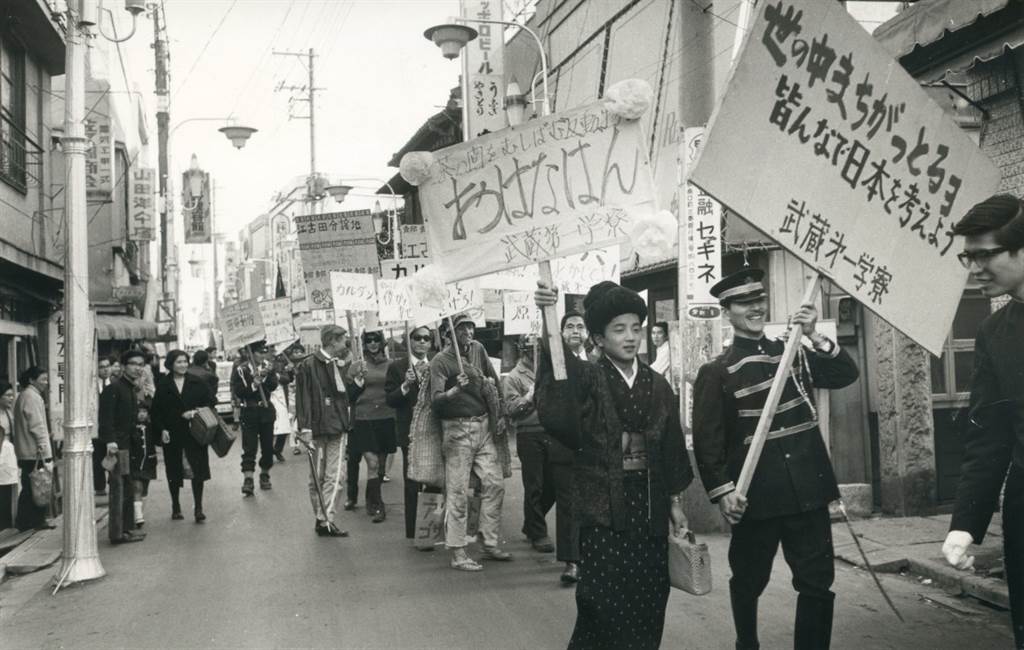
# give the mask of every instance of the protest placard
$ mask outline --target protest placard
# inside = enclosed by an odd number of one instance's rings
[[[268,345],[288,344],[296,340],[297,336],[294,328],[291,310],[291,300],[287,297],[270,300],[266,300],[259,303],[260,314],[264,329],[264,337]]]
[[[419,186],[419,196],[426,224],[431,255],[449,281],[466,279],[619,243],[628,237],[634,216],[654,211],[654,191],[650,165],[638,122],[612,116],[600,102],[538,119],[434,152],[433,176]]]
[[[556,259],[551,262],[554,281],[560,291],[572,293],[586,293],[590,287],[604,280],[620,281],[620,268],[619,245],[614,245]],[[503,290],[532,291],[536,288],[539,277],[537,265],[531,265],[500,271],[477,278],[478,285],[483,288]]]
[[[1001,173],[956,124],[858,23],[837,3],[802,0],[768,0],[761,3],[725,93],[710,122],[707,137],[690,180],[934,354],[940,354],[964,287],[968,272],[959,264],[951,226],[974,204],[996,191]]]
[[[259,304],[254,298],[223,306],[220,311],[220,328],[222,332],[225,350],[236,351],[250,344],[264,339],[266,335]]]
[[[378,308],[374,275],[363,273],[352,273],[332,271],[329,276],[332,295],[332,303],[336,318],[341,319],[345,316],[344,311],[363,311],[374,310]]]
[[[332,307],[332,296],[330,282],[330,272],[335,271],[378,275],[380,271],[370,209],[342,212],[297,216],[294,221],[307,293],[308,307],[312,309],[328,309]]]
[[[542,318],[540,310],[535,305],[532,292],[522,291],[502,291],[504,320],[504,332],[505,336],[529,334],[540,334]]]
[[[382,322],[388,323],[409,321],[412,317],[412,311],[410,293],[407,279],[380,279],[377,284],[378,319]]]
[[[447,298],[443,307],[439,309],[424,306],[416,302],[416,297],[412,295],[412,310],[411,321],[413,325],[418,326],[431,324],[458,313],[467,313],[478,327],[486,326],[484,294],[482,290],[476,282],[468,281],[446,284]]]
[[[411,277],[417,271],[431,263],[428,257],[417,258],[384,259],[380,260],[381,278],[392,280]]]

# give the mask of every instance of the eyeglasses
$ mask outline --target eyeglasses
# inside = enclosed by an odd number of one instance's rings
[[[430,342],[432,338],[428,335],[414,335],[410,337],[413,341],[422,342]]]
[[[971,251],[964,251],[958,254],[957,258],[965,268],[969,268],[974,263],[982,266],[995,257],[1004,252],[1007,252],[1009,249],[1005,247],[995,247],[997,248],[982,249]]]

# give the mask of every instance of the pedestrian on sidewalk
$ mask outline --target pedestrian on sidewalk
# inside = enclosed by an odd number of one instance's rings
[[[413,411],[419,397],[420,388],[429,373],[429,355],[434,333],[426,326],[413,329],[409,334],[409,355],[392,361],[388,366],[385,383],[385,395],[387,404],[394,409],[396,416],[396,429],[399,447],[401,447],[403,459],[403,482],[405,521],[405,537],[412,540],[415,536],[419,492],[442,493],[440,488],[420,484],[408,478],[410,433]]]
[[[33,500],[30,475],[40,460],[49,471],[53,472],[53,456],[44,396],[48,388],[48,374],[36,365],[24,370],[19,379],[20,392],[14,404],[14,443],[18,466],[21,472],[21,491],[18,502],[15,524],[19,531],[31,529],[53,529],[55,525],[47,521],[48,506],[36,506]]]
[[[666,380],[637,359],[647,308],[642,298],[634,291],[607,280],[591,287],[584,300],[586,326],[602,357],[597,363],[586,362],[565,350],[567,381],[555,381],[549,351],[543,350],[537,375],[536,402],[541,425],[574,452],[575,511],[580,530],[580,575],[576,593],[577,617],[569,648],[659,648],[669,592],[668,535],[686,530],[687,521],[681,505],[681,494],[693,478],[680,425],[677,400]],[[534,296],[540,309],[557,304],[558,292],[541,282]]]
[[[853,360],[839,345],[816,331],[818,315],[813,305],[803,305],[790,319],[814,345],[801,348],[787,379],[765,445],[746,497],[736,494],[734,481],[738,478],[786,343],[764,337],[768,306],[761,269],[745,269],[728,276],[710,288],[734,329],[733,343],[720,356],[700,368],[695,382],[693,422],[694,450],[703,483],[710,497],[733,527],[728,557],[731,570],[730,592],[738,649],[758,648],[757,620],[758,600],[770,578],[773,561],[780,543],[798,593],[794,643],[795,649],[824,650],[830,645],[834,600],[834,560],[828,504],[841,496],[818,423],[813,396],[817,388],[836,389],[851,385],[860,374]]]
[[[12,385],[8,381],[0,380],[0,530],[12,527],[14,523],[15,506],[18,492],[18,485],[20,480],[16,454],[13,441],[14,427],[13,407],[15,402],[15,393]]]
[[[966,570],[973,566],[973,558],[966,554],[971,543],[981,544],[1003,491],[1002,518],[1005,571],[1016,647],[1024,650],[1024,201],[1002,193],[973,206],[952,231],[964,238],[963,251],[958,256],[988,299],[1008,295],[1011,301],[986,318],[979,327],[975,344],[974,371],[972,376],[968,427],[954,514],[942,551],[951,565]]]
[[[385,397],[385,381],[388,364],[383,345],[384,341],[383,332],[363,332],[363,360],[354,362],[347,372],[352,380],[362,384],[363,389],[354,401],[353,409],[354,425],[348,444],[349,473],[348,480],[349,501],[354,501],[358,488],[359,458],[365,459],[367,468],[366,495],[366,510],[374,523],[383,522],[387,515],[381,491],[384,457],[397,451],[395,412],[387,403]]]
[[[240,350],[242,361],[232,373],[231,386],[233,397],[239,402],[242,439],[242,453],[241,470],[243,474],[242,495],[254,496],[253,477],[256,465],[256,455],[259,450],[260,488],[265,491],[271,489],[270,470],[274,463],[273,448],[275,409],[268,399],[279,383],[270,360],[272,355],[265,341],[260,341]]]
[[[446,496],[445,541],[452,553],[450,565],[455,570],[480,571],[483,567],[468,555],[466,538],[470,481],[471,474],[475,473],[481,481],[481,502],[479,532],[483,537],[483,558],[507,562],[513,557],[498,546],[504,490],[504,477],[498,445],[507,445],[507,439],[497,440],[498,419],[502,417],[498,377],[482,344],[474,340],[475,327],[472,319],[465,313],[453,316],[441,326],[441,333],[447,344],[444,350],[434,356],[430,363],[431,408],[441,421],[445,462],[445,492]],[[460,370],[455,345],[461,354],[462,366]],[[448,328],[447,322],[452,322],[454,332]]]
[[[194,518],[197,524],[206,520],[203,504],[205,482],[211,478],[208,446],[200,443],[191,433],[190,423],[198,408],[215,406],[215,397],[210,391],[209,384],[191,371],[188,354],[181,350],[171,350],[164,363],[169,373],[161,377],[152,404],[153,430],[158,431],[164,452],[164,460],[172,508],[171,518],[178,521],[183,519],[180,503],[180,494],[186,475],[183,459],[187,461],[191,471],[191,483],[194,505]]]
[[[328,325],[321,329],[321,348],[298,363],[295,369],[294,400],[299,434],[312,448],[315,471],[311,469],[309,483],[310,500],[315,516],[314,532],[319,536],[345,537],[349,534],[334,524],[335,505],[344,473],[344,461],[346,443],[351,431],[351,402],[357,398],[363,387],[356,381],[345,382],[343,361],[349,353],[349,338],[346,329],[336,325]]]
[[[138,350],[131,350],[122,354],[121,363],[123,369],[122,376],[105,388],[100,398],[99,421],[99,438],[106,447],[107,456],[114,459],[114,466],[109,472],[108,532],[111,542],[115,544],[143,541],[145,533],[134,530],[135,500],[135,487],[131,471],[131,451],[138,429],[139,404],[136,391],[145,363],[145,354]]]
[[[285,351],[274,358],[274,367],[278,377],[278,388],[271,394],[270,399],[275,409],[276,415],[274,427],[274,451],[275,459],[279,462],[286,462],[283,452],[288,442],[289,437],[293,435],[295,419],[292,413],[293,409],[291,405],[290,393],[293,389],[292,385],[294,381],[294,367]]]
[[[534,351],[538,341],[532,336],[520,336],[515,345],[519,356],[517,365],[502,379],[506,413],[515,425],[517,451],[521,466],[521,475],[524,488],[523,504],[524,512],[523,534],[528,538],[534,550],[543,553],[555,552],[556,546],[547,534],[546,516],[552,506],[557,504],[556,517],[557,559],[565,564],[561,579],[562,584],[574,584],[578,579],[578,530],[572,517],[572,451],[544,430],[540,423],[534,402],[535,388]]]
[[[106,496],[106,473],[102,466],[102,461],[106,454],[105,446],[101,444],[98,435],[92,439],[93,450],[92,455],[93,479],[93,485],[95,496]],[[96,397],[97,419],[98,417],[98,409],[99,397],[105,388],[111,381],[111,367],[112,363],[110,357],[99,357],[97,364]]]

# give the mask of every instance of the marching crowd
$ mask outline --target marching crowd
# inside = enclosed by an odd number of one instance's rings
[[[747,267],[721,280],[712,290],[734,332],[732,345],[698,371],[693,391],[693,468],[681,428],[677,396],[665,378],[667,325],[655,322],[653,365],[638,359],[648,307],[637,292],[607,280],[589,288],[581,313],[567,312],[560,323],[567,381],[557,381],[546,338],[520,337],[516,366],[501,379],[466,314],[408,331],[403,352],[390,359],[383,332],[365,332],[355,347],[346,328],[331,324],[320,329],[320,347],[308,355],[297,343],[276,356],[263,341],[246,347],[231,368],[230,384],[241,430],[241,493],[249,499],[259,490],[272,490],[271,469],[289,443],[310,455],[309,494],[316,536],[346,537],[335,521],[343,484],[346,512],[357,509],[360,468],[366,466],[364,509],[374,523],[387,519],[381,486],[390,480],[391,459],[402,450],[405,537],[417,536],[417,502],[443,498],[443,540],[452,570],[482,571],[480,560],[512,561],[500,542],[505,480],[512,476],[510,443],[516,445],[524,491],[522,532],[537,553],[557,553],[563,584],[576,585],[577,620],[569,648],[656,648],[660,644],[671,578],[668,570],[671,541],[688,530],[682,495],[698,470],[708,495],[731,525],[729,587],[738,648],[758,648],[758,604],[780,545],[798,591],[793,646],[819,650],[831,645],[834,564],[828,504],[840,496],[820,429],[813,390],[848,386],[858,378],[858,367],[840,345],[817,332],[817,310],[805,304],[789,319],[807,338],[786,378],[757,469],[745,494],[736,485],[785,345],[764,336],[767,307],[765,273]],[[944,554],[952,565],[969,568],[968,546],[985,534],[1009,468],[1003,503],[1007,577],[1017,647],[1024,647],[1022,599],[1024,430],[1020,407],[1024,361],[1024,203],[1001,194],[975,206],[955,228],[966,239],[960,258],[989,296],[1009,294],[1012,301],[982,325],[962,483]],[[190,480],[195,522],[204,522],[203,487],[210,476],[209,447],[226,454],[226,448],[202,441],[206,428],[225,435],[221,421],[204,422],[216,405],[218,381],[210,351],[169,351],[160,366],[152,346],[145,344],[99,363],[95,491],[111,490],[111,542],[124,543],[143,540],[144,500],[157,469],[157,447],[162,447],[173,520],[183,519],[179,490]],[[10,384],[0,384],[0,428],[11,433],[21,486],[16,525],[20,529],[49,526],[45,507],[31,500],[30,470],[53,459],[45,415],[46,373],[33,367],[22,375],[16,402]],[[0,518],[10,518],[12,472],[8,448],[0,456]],[[558,304],[558,290],[541,283],[533,296],[539,308]],[[555,541],[549,536],[545,515],[556,507]]]

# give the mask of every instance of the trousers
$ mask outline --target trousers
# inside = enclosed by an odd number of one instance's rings
[[[344,467],[344,453],[347,435],[338,435],[316,436],[312,438],[316,475],[311,470],[309,484],[310,499],[316,519],[320,521],[333,522],[336,511],[336,501],[345,472]],[[321,497],[326,511],[321,511],[320,501]]]
[[[445,518],[445,535],[447,548],[462,548],[466,546],[468,507],[468,496],[471,474],[475,472],[481,481],[481,504],[479,532],[483,537],[485,546],[494,546],[498,544],[501,511],[504,495],[503,475],[497,454],[497,449],[486,416],[479,418],[462,418],[442,421],[443,433],[443,451],[446,471],[445,480],[446,501]]]
[[[102,466],[102,461],[106,454],[106,445],[101,442],[98,438],[92,438],[92,444],[93,448],[92,455],[93,481],[94,492],[103,492],[106,488],[106,473]]]
[[[1012,463],[1006,483],[1003,504],[1004,562],[1008,587],[1012,622],[1016,646],[1017,650],[1024,650],[1024,468]]]
[[[275,412],[272,407],[248,406],[242,408],[240,416],[242,439],[242,448],[241,471],[246,472],[255,471],[257,449],[260,455],[259,466],[262,472],[268,472],[274,463],[274,448],[273,450]]]
[[[834,579],[834,560],[830,520],[827,507],[812,511],[760,520],[744,519],[733,527],[728,556],[732,576],[729,584],[738,649],[755,649],[760,648],[757,633],[757,613],[759,597],[769,582],[773,561],[780,544],[786,561],[792,572],[792,585],[798,593],[793,646],[798,650],[826,650],[830,645],[834,597],[830,589]]]
[[[524,430],[518,432],[516,440],[517,451],[521,464],[521,473],[524,490],[524,522],[522,531],[529,540],[536,540],[548,535],[546,517],[552,506],[556,506],[556,538],[557,560],[565,562],[577,562],[579,558],[579,532],[574,520],[572,509],[572,464],[553,462],[551,444],[545,433]]]
[[[135,493],[134,488],[134,483],[130,474],[122,465],[128,455],[127,451],[119,452],[117,464],[109,474],[108,534],[111,541],[119,541],[126,534],[135,529],[134,508]]]

